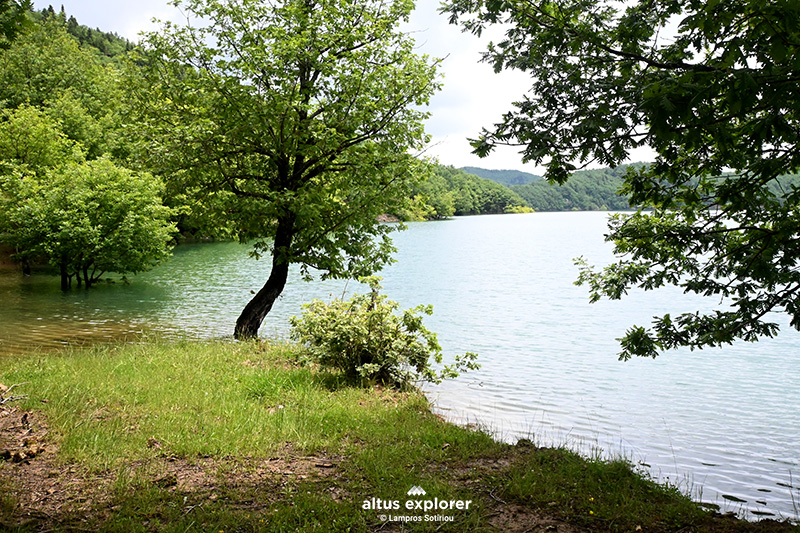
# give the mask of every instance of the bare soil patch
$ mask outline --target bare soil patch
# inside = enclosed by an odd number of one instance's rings
[[[287,484],[303,480],[322,479],[337,475],[342,458],[333,456],[299,456],[288,443],[275,457],[264,459],[229,457],[221,458],[203,457],[190,459],[161,454],[152,459],[135,462],[118,471],[91,472],[77,464],[62,464],[57,457],[57,448],[48,437],[48,427],[39,413],[0,405],[0,493],[5,494],[4,509],[0,506],[0,526],[17,526],[34,523],[39,527],[50,526],[54,527],[90,516],[96,521],[108,519],[115,510],[115,483],[121,475],[136,480],[137,485],[149,484],[184,496],[185,512],[190,512],[205,501],[214,501],[223,494],[234,508],[257,512],[267,507]],[[348,496],[341,489],[328,491],[333,500],[340,500]],[[156,450],[162,449],[158,441],[151,439],[147,445]],[[265,497],[256,500],[245,495],[255,493]],[[243,497],[238,501],[230,497],[240,493]]]

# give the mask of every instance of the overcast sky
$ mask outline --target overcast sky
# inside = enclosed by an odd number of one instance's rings
[[[502,149],[483,160],[472,155],[467,138],[477,136],[483,127],[488,127],[497,122],[515,99],[519,99],[529,85],[525,76],[516,72],[494,73],[490,66],[480,63],[480,54],[489,40],[461,33],[458,27],[449,25],[446,16],[438,14],[439,0],[417,0],[418,5],[408,29],[413,30],[421,52],[437,57],[447,57],[442,67],[444,87],[431,101],[430,111],[432,115],[427,124],[427,131],[434,138],[428,153],[437,157],[441,163],[457,167],[472,166],[494,169],[516,169],[541,174],[543,169],[523,164],[515,148]],[[65,0],[58,2],[35,0],[35,8],[39,10],[51,5],[58,11],[63,4],[67,15],[74,15],[80,24],[118,34],[131,40],[137,41],[139,32],[158,28],[151,22],[153,18],[178,22],[186,19],[165,0]]]

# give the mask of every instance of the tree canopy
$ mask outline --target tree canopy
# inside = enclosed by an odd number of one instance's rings
[[[522,197],[526,204],[538,211],[591,210],[630,210],[631,206],[628,197],[618,194],[624,183],[623,178],[629,166],[625,165],[619,167],[578,171],[572,173],[568,181],[562,184],[558,184],[547,180],[538,180],[524,185],[512,186],[511,189]]]
[[[7,48],[20,32],[23,30],[27,23],[26,13],[32,8],[32,0],[0,0],[0,49]]]
[[[144,79],[130,81],[148,126],[143,129],[143,153],[151,156],[151,164],[199,199],[206,210],[217,211],[242,241],[256,239],[255,253],[270,253],[273,265],[269,279],[243,311],[234,330],[237,337],[253,337],[285,285],[290,264],[299,264],[306,274],[317,270],[330,277],[355,277],[370,274],[390,259],[391,243],[387,235],[394,227],[376,223],[380,214],[395,211],[408,200],[409,186],[419,175],[412,153],[428,141],[422,125],[427,113],[421,109],[438,86],[434,60],[414,53],[414,40],[397,29],[414,7],[411,1],[286,0],[281,2],[188,0],[179,4],[197,20],[197,25],[177,26],[170,24],[146,37],[141,62],[146,65]]]
[[[411,201],[409,205],[394,214],[405,220],[433,220],[457,216],[492,214],[500,214],[527,207],[524,199],[505,186],[452,167],[435,164],[425,174],[425,179],[413,185],[411,192]]]
[[[122,274],[140,272],[167,256],[172,240],[172,211],[162,205],[163,182],[148,173],[129,169],[122,157],[126,151],[119,105],[121,92],[116,68],[103,62],[97,50],[82,47],[66,30],[66,17],[62,16],[37,16],[31,12],[26,26],[6,49],[0,50],[0,242],[11,247],[13,257],[28,271],[32,263],[46,262],[60,271],[62,289],[68,289],[74,280],[87,287],[97,282],[104,273],[111,271]]]
[[[547,164],[547,179],[564,183],[577,165],[598,162],[612,167],[625,161],[633,148],[648,145],[657,156],[652,165],[627,171],[623,190],[642,211],[611,220],[609,237],[621,259],[598,272],[586,266],[579,280],[591,286],[592,299],[622,297],[632,285],[651,290],[668,284],[714,298],[720,308],[708,313],[693,312],[656,318],[651,328],[633,327],[622,340],[622,358],[638,355],[653,356],[664,350],[681,346],[699,348],[774,335],[779,329],[776,312],[786,313],[793,328],[800,329],[800,210],[800,188],[781,182],[782,176],[796,173],[800,160],[800,5],[789,0],[749,0],[694,2],[647,0],[625,3],[579,0],[541,2],[477,0],[448,0],[443,9],[467,30],[479,33],[492,24],[504,24],[504,38],[490,46],[484,57],[498,70],[516,69],[531,73],[531,88],[497,124],[472,142],[477,153],[483,156],[502,143],[520,146],[523,160]]]
[[[75,37],[81,45],[99,53],[102,60],[106,62],[113,58],[118,58],[124,54],[133,50],[136,45],[115,33],[102,31],[98,28],[93,29],[87,26],[80,24],[74,16],[67,16],[63,4],[60,11],[56,12],[51,5],[38,12],[30,13],[36,21],[54,21],[63,25],[67,33]]]
[[[541,177],[527,172],[516,170],[494,170],[468,166],[460,169],[468,173],[476,175],[483,178],[488,179],[509,187],[523,185],[541,180]]]
[[[8,243],[17,250],[17,260],[27,261],[41,257],[60,270],[62,289],[69,288],[74,277],[79,285],[88,287],[97,282],[106,272],[134,273],[146,270],[169,255],[173,227],[170,222],[171,212],[161,204],[162,185],[150,175],[135,173],[103,158],[95,161],[69,163],[49,169],[41,177],[16,171],[0,176],[3,194],[0,198],[0,242]]]

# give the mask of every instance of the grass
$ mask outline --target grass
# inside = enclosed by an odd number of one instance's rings
[[[39,425],[39,434],[53,449],[24,463],[0,462],[0,528],[15,531],[90,529],[105,531],[481,531],[528,530],[553,524],[592,531],[750,531],[753,523],[715,519],[673,488],[661,486],[632,472],[627,463],[584,458],[563,450],[501,444],[486,433],[450,425],[431,413],[427,400],[419,392],[346,387],[337,377],[297,363],[297,347],[282,344],[209,342],[151,343],[97,347],[56,355],[34,355],[4,361],[0,384],[26,383],[15,390],[29,394],[27,401],[14,403],[18,413],[25,409]],[[371,498],[406,503],[411,486],[425,487],[427,499],[472,501],[469,509],[440,512],[453,522],[382,523],[379,510],[363,508]],[[785,531],[790,525],[764,522],[757,531]],[[390,514],[423,516],[401,508]]]

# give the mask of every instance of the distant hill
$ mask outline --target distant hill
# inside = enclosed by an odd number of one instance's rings
[[[32,10],[32,17],[37,21],[56,20],[63,24],[67,32],[77,39],[81,45],[94,48],[103,56],[107,58],[114,58],[134,49],[134,43],[114,33],[105,32],[98,29],[94,29],[78,23],[74,16],[67,16],[62,4],[60,12],[56,12],[51,5],[37,12]]]
[[[525,207],[525,200],[506,186],[450,166],[437,165],[433,166],[427,179],[417,184],[411,193],[412,205],[407,211],[393,214],[402,220],[429,220],[468,215],[495,214],[510,212],[518,212]]]
[[[490,170],[474,167],[462,167],[462,171],[502,184],[520,196],[524,201],[525,205],[538,211],[601,210],[618,210],[631,209],[627,199],[617,194],[627,167],[624,165],[615,169],[609,168],[575,172],[564,185],[551,184],[540,176],[517,170]]]
[[[499,183],[508,187],[528,184],[542,179],[542,177],[537,175],[517,170],[492,170],[475,167],[464,167],[459,170]]]
[[[620,196],[617,192],[623,183],[622,178],[628,166],[622,166],[613,169],[609,168],[594,170],[579,171],[572,174],[565,184],[559,185],[542,180],[519,186],[512,186],[511,189],[522,197],[529,206],[537,211],[599,210],[623,210],[631,208],[627,198]]]

